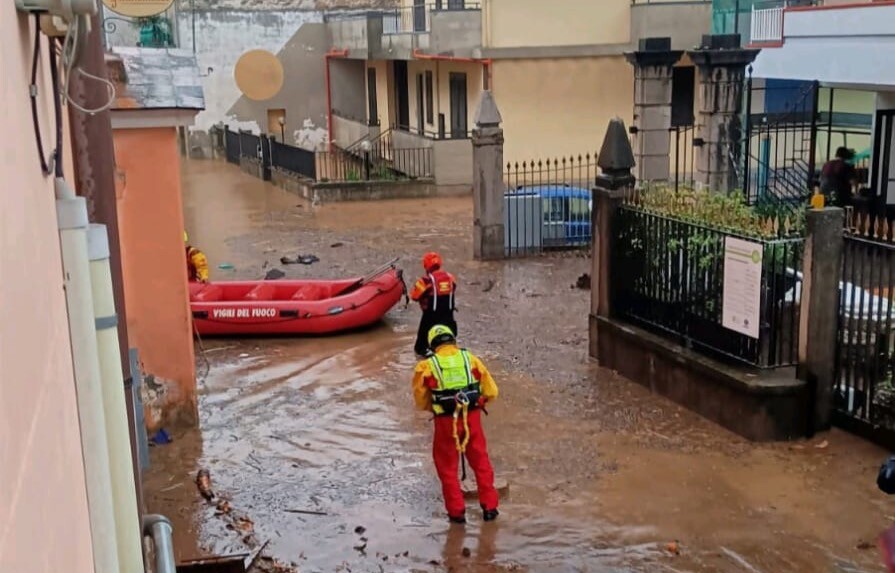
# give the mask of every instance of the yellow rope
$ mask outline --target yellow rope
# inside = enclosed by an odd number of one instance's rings
[[[463,454],[465,451],[470,439],[470,434],[468,420],[468,403],[458,403],[454,411],[453,416],[454,421],[452,425],[453,435],[457,451]],[[464,428],[464,437],[461,443],[458,433],[457,426],[458,417],[461,411]]]

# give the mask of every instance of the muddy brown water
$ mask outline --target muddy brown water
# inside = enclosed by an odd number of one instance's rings
[[[585,257],[565,255],[498,263],[471,261],[471,201],[467,198],[394,201],[313,206],[218,162],[191,162],[184,167],[186,220],[192,241],[210,255],[213,279],[257,278],[276,266],[292,277],[354,277],[397,255],[411,279],[425,250],[439,248],[460,281],[458,320],[463,343],[483,358],[496,375],[502,393],[485,422],[494,465],[511,487],[498,522],[485,524],[471,501],[468,527],[450,527],[443,516],[439,489],[430,458],[430,421],[412,409],[409,384],[415,359],[411,350],[419,311],[399,305],[380,326],[363,332],[324,338],[205,340],[199,357],[201,429],[177,434],[173,444],[155,448],[145,483],[148,509],[173,517],[179,559],[246,551],[268,540],[265,552],[304,571],[734,571],[766,573],[788,571],[882,571],[874,540],[895,516],[891,503],[875,490],[875,473],[886,452],[838,430],[798,443],[753,445],[612,373],[596,368],[586,357],[588,293],[570,288],[589,263]],[[199,467],[210,469],[214,491],[254,522],[254,539],[248,539],[200,497],[192,481]],[[312,266],[281,266],[280,256],[315,253],[322,261]],[[679,543],[679,556],[667,550],[670,541]]]

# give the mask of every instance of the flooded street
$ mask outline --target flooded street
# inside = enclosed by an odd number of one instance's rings
[[[314,205],[219,162],[185,162],[184,201],[190,241],[208,254],[214,280],[255,279],[278,267],[290,278],[358,276],[397,256],[409,282],[418,275],[422,252],[438,249],[459,281],[457,318],[461,342],[487,363],[502,391],[484,422],[496,473],[510,485],[497,522],[483,524],[475,502],[469,500],[467,527],[448,526],[430,453],[431,423],[426,413],[414,412],[410,390],[418,309],[397,305],[379,327],[359,333],[327,338],[203,340],[198,355],[201,427],[152,450],[152,466],[144,479],[148,509],[173,519],[179,559],[247,551],[268,542],[263,553],[303,571],[494,571],[689,572],[883,571],[875,539],[895,518],[895,507],[875,488],[876,471],[887,453],[840,430],[793,444],[754,445],[587,361],[588,292],[572,288],[578,276],[589,271],[589,259],[571,253],[491,264],[472,261],[472,197]],[[254,523],[244,526],[200,497],[193,482],[199,468],[209,469],[217,498]],[[314,253],[321,261],[312,265],[280,265],[280,257]]]

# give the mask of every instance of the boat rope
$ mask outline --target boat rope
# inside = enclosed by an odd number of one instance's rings
[[[197,384],[204,384],[210,372],[210,362],[207,356],[207,353],[198,330],[195,320],[191,320],[198,347],[200,351],[199,354],[202,358],[204,363],[205,369],[204,373],[201,376],[197,376]]]

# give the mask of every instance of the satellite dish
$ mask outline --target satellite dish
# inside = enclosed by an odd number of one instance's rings
[[[174,0],[102,0],[105,7],[123,16],[134,18],[139,18],[155,16],[165,12],[173,5]]]
[[[271,99],[279,93],[284,83],[284,69],[277,56],[266,50],[258,50],[247,51],[237,61],[234,71],[235,81],[240,91],[248,98],[255,101],[262,101]]]

